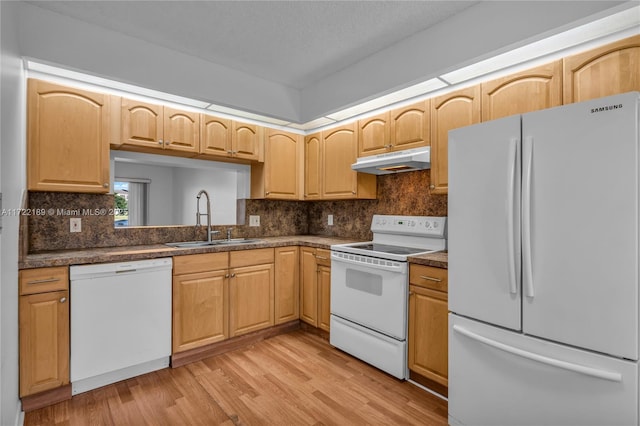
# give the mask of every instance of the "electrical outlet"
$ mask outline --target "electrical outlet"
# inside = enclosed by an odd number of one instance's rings
[[[81,232],[82,227],[81,224],[81,218],[70,218],[70,232],[74,233]]]
[[[259,227],[260,225],[260,216],[258,215],[250,215],[249,218],[249,226],[254,227]]]
[[[328,216],[328,224],[329,226],[333,226],[334,222],[333,220],[333,216],[334,215],[330,214]]]

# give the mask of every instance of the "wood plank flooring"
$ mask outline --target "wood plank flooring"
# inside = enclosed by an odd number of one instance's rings
[[[268,339],[251,346],[174,369],[165,369],[127,380],[75,396],[70,400],[25,414],[25,425],[239,425],[405,425],[447,425],[447,403],[410,383],[398,380],[332,347],[318,336],[302,331],[297,331]]]

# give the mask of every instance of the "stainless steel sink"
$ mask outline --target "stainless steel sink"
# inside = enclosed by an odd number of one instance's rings
[[[232,244],[244,244],[255,243],[261,241],[258,239],[252,239],[238,238],[234,238],[232,239],[218,240],[214,241],[218,244],[223,244],[227,245]]]
[[[220,245],[247,244],[261,241],[257,239],[233,238],[235,239],[223,239],[213,240],[209,242],[207,241],[190,241],[184,242],[166,243],[165,245],[172,247],[181,248],[190,248],[211,246]]]
[[[219,243],[216,241],[210,241],[212,242],[204,241],[188,241],[186,242],[182,242],[168,243],[164,244],[171,247],[182,248],[199,247],[216,245]]]

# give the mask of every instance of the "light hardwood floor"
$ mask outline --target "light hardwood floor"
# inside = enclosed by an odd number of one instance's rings
[[[178,368],[161,370],[78,395],[67,401],[25,414],[25,425],[209,425],[399,425],[404,424],[427,425],[447,425],[447,403],[409,383],[398,380],[332,347],[318,336],[302,331],[296,331],[262,341],[254,345]]]

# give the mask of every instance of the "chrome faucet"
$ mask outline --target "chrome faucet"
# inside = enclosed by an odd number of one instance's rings
[[[233,229],[234,228],[231,227],[227,228],[227,239],[228,241],[231,240],[231,234]]]
[[[219,233],[219,231],[211,231],[211,210],[210,199],[209,195],[205,190],[201,190],[197,195],[197,202],[196,223],[196,227],[201,225],[201,216],[206,215],[207,219],[207,242],[211,242],[211,235],[215,233]],[[207,208],[207,213],[200,213],[200,199],[203,194],[206,196]]]

